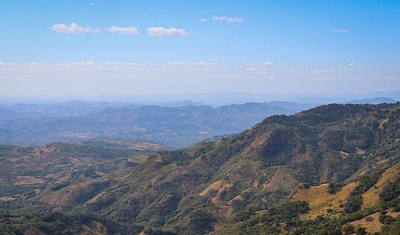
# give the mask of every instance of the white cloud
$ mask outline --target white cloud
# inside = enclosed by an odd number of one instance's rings
[[[218,62],[217,62],[213,60],[206,62],[202,61],[196,62],[179,62],[181,61],[168,62],[167,65],[178,66],[214,66],[218,65]]]
[[[230,18],[226,16],[216,16],[212,17],[212,20],[215,21],[224,21],[228,23],[242,23],[243,21],[243,19],[241,18]]]
[[[207,22],[208,20],[204,18],[202,18],[198,21],[200,22],[204,23],[202,22]]]
[[[87,27],[80,26],[75,23],[71,23],[70,26],[63,24],[56,24],[52,26],[51,25],[51,30],[60,33],[65,33],[76,34],[80,34],[94,32],[100,32],[100,30],[91,28],[92,27],[86,26]]]
[[[229,17],[223,16],[215,16],[211,19],[214,21],[226,21],[228,18]]]
[[[338,33],[348,33],[349,31],[349,30],[341,28],[337,29],[339,28],[333,28],[332,31]]]
[[[59,64],[56,66],[63,67],[77,67],[92,66],[96,64],[94,61],[86,61],[82,62],[73,62],[61,64]]]
[[[242,23],[243,22],[242,18],[228,18],[227,21],[227,23]]]
[[[267,61],[267,62],[242,62],[243,65],[248,66],[274,66],[278,65],[276,63]]]
[[[263,62],[259,63],[259,65],[264,66],[275,66],[276,64],[277,63],[269,62]]]
[[[121,27],[113,26],[109,28],[106,29],[110,32],[124,34],[132,35],[136,35],[140,34],[137,28],[132,26],[130,27]]]
[[[348,67],[355,67],[356,65],[356,63],[352,62],[348,64]]]
[[[148,29],[147,27],[148,35],[151,36],[177,36],[184,37],[188,35],[188,33],[183,29],[172,28],[154,27],[149,27]]]

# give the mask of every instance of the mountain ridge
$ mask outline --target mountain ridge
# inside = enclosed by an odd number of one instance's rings
[[[295,193],[300,183],[315,185],[329,182],[348,183],[373,165],[378,168],[386,168],[396,162],[400,136],[399,128],[400,103],[391,105],[387,104],[377,105],[328,105],[319,107],[290,116],[272,116],[252,128],[233,137],[210,143],[203,142],[190,149],[159,153],[126,173],[122,178],[110,178],[118,183],[104,191],[100,190],[98,201],[89,201],[78,207],[90,211],[94,204],[99,205],[111,198],[117,200],[106,207],[97,207],[98,210],[112,220],[124,223],[135,221],[138,225],[175,231],[180,234],[190,234],[210,232],[226,224],[245,210],[262,210],[289,201]],[[200,218],[209,221],[201,226],[195,223]],[[384,154],[380,151],[388,147],[392,150]]]
[[[350,223],[382,212],[382,220],[395,221],[396,206],[400,205],[400,192],[387,190],[396,186],[396,178],[385,177],[385,173],[399,162],[400,148],[400,103],[371,105],[333,104],[318,107],[289,116],[277,115],[265,119],[253,127],[231,137],[223,138],[215,142],[201,142],[190,148],[170,151],[160,151],[134,167],[128,166],[102,176],[59,187],[51,184],[28,198],[26,209],[67,211],[73,213],[96,214],[143,234],[236,234],[259,234],[263,232],[270,234],[323,234],[327,231],[325,226],[332,226],[332,234],[342,234],[359,228]],[[313,213],[315,207],[312,201],[301,201],[295,200],[299,192],[316,189],[320,188],[324,191],[317,198],[332,194],[342,195],[343,201],[324,202],[320,215],[305,221],[307,213]],[[396,223],[379,222],[382,231],[395,229]],[[376,187],[379,191],[379,199],[371,199],[369,191]]]

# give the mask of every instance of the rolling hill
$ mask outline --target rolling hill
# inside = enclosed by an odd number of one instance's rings
[[[147,160],[148,156],[156,151],[167,150],[168,148],[157,144],[141,141],[129,141],[113,139],[102,139],[85,142],[73,143],[54,143],[39,147],[23,147],[4,145],[0,145],[0,163],[1,167],[0,176],[0,207],[8,208],[12,204],[10,208],[16,208],[21,207],[31,198],[43,190],[48,189],[55,191],[67,186],[90,179],[96,179],[116,170],[134,166]]]

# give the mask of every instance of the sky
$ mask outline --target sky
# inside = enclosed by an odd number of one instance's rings
[[[228,92],[275,93],[327,92],[331,94],[376,92],[400,90],[400,0],[337,0],[333,1],[299,0],[294,1],[282,0],[204,0],[200,1],[190,0],[70,0],[66,1],[44,0],[0,0],[0,97],[106,96],[119,95],[208,93]]]

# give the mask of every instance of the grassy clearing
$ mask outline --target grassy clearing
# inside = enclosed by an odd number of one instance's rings
[[[362,227],[366,228],[366,232],[369,234],[372,234],[376,232],[380,232],[383,225],[379,220],[380,212],[378,212],[370,215],[360,220],[354,221],[349,224],[351,224],[355,227]],[[388,214],[386,214],[395,218],[400,215],[400,212],[394,212],[388,211]]]
[[[375,185],[362,195],[363,197],[363,202],[362,209],[365,209],[374,205],[378,204],[379,200],[379,194],[381,191],[384,184],[389,181],[394,179],[400,172],[400,163],[398,163],[384,172],[381,177]]]
[[[303,187],[298,189],[298,190],[291,200],[296,201],[305,201],[309,204],[310,210],[307,214],[301,215],[301,219],[314,219],[318,216],[333,216],[338,215],[338,212],[342,212],[341,203],[344,202],[350,193],[356,185],[356,183],[351,183],[343,187],[340,191],[335,194],[330,194],[327,192],[328,188],[328,183],[316,186],[312,186],[308,189]],[[328,209],[332,211],[328,213]]]
[[[309,213],[301,216],[302,219],[314,219],[318,216],[330,217],[339,215],[342,210],[341,206],[342,202],[345,202],[350,193],[358,183],[350,183],[342,188],[337,194],[330,194],[327,192],[328,184],[323,184],[316,186],[311,186],[310,188],[300,187],[292,199],[296,201],[305,201],[309,203],[310,209]],[[395,178],[400,172],[400,163],[399,163],[385,171],[379,181],[375,185],[362,195],[363,197],[363,201],[362,210],[373,206],[379,203],[379,194],[383,186],[386,182]],[[371,221],[359,220],[355,225],[359,225],[367,228],[367,230],[372,232],[379,231],[381,226],[376,225],[375,223],[379,223],[378,218],[374,218],[375,214],[370,216],[375,220]]]
[[[222,202],[220,199],[219,195],[221,192],[226,190],[233,186],[233,184],[227,183],[222,180],[218,180],[209,186],[198,195],[202,196],[206,196],[209,192],[211,190],[217,190],[218,192],[216,196],[211,200],[214,204],[218,204]]]

